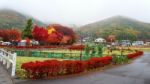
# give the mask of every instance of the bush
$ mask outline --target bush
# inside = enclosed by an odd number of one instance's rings
[[[87,61],[73,61],[69,60],[63,61],[51,60],[47,60],[42,62],[38,61],[34,62],[23,63],[21,67],[23,69],[27,72],[26,74],[27,78],[37,79],[46,78],[46,79],[52,77],[58,76],[59,75],[63,75],[74,74],[83,72],[90,69],[94,69],[100,67],[102,67],[111,63],[112,59],[112,57],[110,56],[106,57],[96,58],[93,58]]]
[[[136,58],[137,57],[143,55],[143,51],[136,51],[135,53],[129,54],[127,55],[128,59]]]
[[[83,45],[73,45],[69,47],[68,48],[68,49],[73,50],[84,50],[85,46]]]
[[[113,64],[123,64],[128,62],[128,57],[124,55],[113,55]]]
[[[112,56],[107,56],[105,57],[99,57],[101,58],[96,57],[89,59],[91,60],[86,61],[87,65],[87,69],[90,70],[88,69],[93,69],[97,68],[102,67],[111,63],[112,60]]]

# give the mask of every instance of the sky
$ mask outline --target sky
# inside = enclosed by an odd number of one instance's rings
[[[73,25],[80,26],[98,21],[99,21],[112,16],[120,15],[133,18],[138,20],[146,22],[150,22],[150,0],[0,0],[0,9],[10,9],[15,10],[24,14],[29,15],[43,22],[48,23],[56,23],[66,25]]]

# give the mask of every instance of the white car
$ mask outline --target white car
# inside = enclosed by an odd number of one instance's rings
[[[2,45],[11,45],[11,43],[9,42],[2,42]]]
[[[131,44],[134,46],[144,45],[144,42],[142,41],[135,41]]]

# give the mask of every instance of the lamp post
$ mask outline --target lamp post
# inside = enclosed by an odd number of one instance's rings
[[[82,39],[83,41],[82,34],[80,32],[80,38],[81,46],[80,57],[80,62],[82,59],[82,46],[83,42]]]

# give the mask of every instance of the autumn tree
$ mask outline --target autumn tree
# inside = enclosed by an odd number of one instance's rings
[[[44,27],[40,27],[36,25],[37,26],[34,26],[32,33],[34,39],[38,41],[42,44],[44,44],[46,41],[48,37],[48,32]]]
[[[64,41],[65,38],[67,40],[67,44],[73,44],[75,42],[76,38],[75,33],[71,28],[57,24],[52,24],[54,25],[50,25],[48,26],[54,28],[57,32],[61,33],[64,37],[64,39],[61,39]]]
[[[34,38],[32,36],[32,32],[33,24],[32,19],[28,19],[27,22],[25,29],[23,30],[23,34],[22,34],[24,39],[25,38],[27,37],[31,39]]]
[[[21,39],[21,31],[20,31],[16,29],[1,29],[0,32],[0,37],[1,37],[3,41],[17,41]]]
[[[7,29],[1,29],[0,32],[0,37],[1,37],[3,41],[9,41],[9,30]]]
[[[75,42],[75,34],[71,28],[70,30],[70,28],[59,25],[49,25],[47,29],[43,27],[36,26],[35,25],[33,30],[32,32],[33,38],[38,41],[42,44],[54,45],[65,44],[71,44]]]
[[[21,31],[20,31],[17,29],[13,29],[9,31],[9,39],[10,41],[14,41],[21,40]]]
[[[47,40],[48,45],[49,44],[53,44],[57,45],[60,44],[61,40],[62,40],[62,36],[61,33],[57,32],[55,32],[50,34],[49,33]]]

